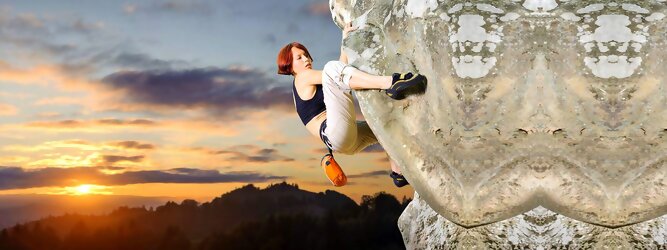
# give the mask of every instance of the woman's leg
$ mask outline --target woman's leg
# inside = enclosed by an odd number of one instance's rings
[[[346,152],[341,153],[353,155],[360,152],[369,146],[378,143],[378,141],[375,135],[365,121],[356,121],[357,135],[353,142]]]
[[[357,126],[353,100],[349,83],[354,68],[348,67],[343,63],[339,61],[331,61],[324,65],[322,72],[322,89],[327,112],[326,115],[326,127],[321,135],[326,138],[330,144],[331,149],[340,152],[346,152],[356,143],[357,135]]]
[[[377,76],[369,74],[355,68],[353,68],[350,80],[349,79],[349,84],[352,89],[387,89],[391,87],[392,81],[392,76]]]

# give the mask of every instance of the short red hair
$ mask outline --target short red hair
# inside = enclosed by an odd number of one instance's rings
[[[297,42],[292,42],[283,47],[279,52],[277,58],[278,74],[287,75],[293,75],[292,64],[293,59],[291,51],[293,47],[300,49],[304,51],[306,56],[312,60],[313,60],[309,52],[305,46]]]

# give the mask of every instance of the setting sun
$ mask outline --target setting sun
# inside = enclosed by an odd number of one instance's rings
[[[81,185],[75,188],[76,192],[75,194],[79,195],[83,195],[88,194],[91,192],[92,185],[84,184],[85,185]]]
[[[74,195],[78,196],[98,194],[104,194],[106,195],[113,194],[113,192],[107,191],[110,187],[98,185],[90,184],[84,184],[70,187],[59,188],[55,191],[48,193],[51,194],[55,194]]]

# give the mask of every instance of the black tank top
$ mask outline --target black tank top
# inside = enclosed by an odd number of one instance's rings
[[[315,94],[312,99],[306,100],[302,100],[298,95],[295,84],[293,80],[293,97],[295,101],[295,106],[298,114],[304,125],[306,124],[316,116],[326,110],[326,107],[324,102],[322,86],[321,84],[316,84],[316,90]]]

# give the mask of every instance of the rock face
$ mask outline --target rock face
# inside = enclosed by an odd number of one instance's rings
[[[504,220],[541,207],[578,221],[614,228],[657,218],[667,213],[667,95],[666,82],[667,31],[664,0],[627,1],[523,0],[448,1],[436,0],[330,0],[332,17],[339,26],[351,20],[358,28],[343,42],[351,64],[364,71],[380,75],[388,75],[394,72],[416,71],[429,77],[426,93],[395,101],[376,90],[356,91],[363,114],[382,145],[401,167],[404,174],[419,195],[435,212],[459,226],[470,228]]]
[[[459,226],[441,216],[430,208],[426,202],[415,193],[415,197],[405,210],[399,219],[399,224],[407,249],[620,249],[664,249],[667,245],[667,215],[654,219],[622,228],[612,229],[580,222],[552,212],[540,206],[519,216],[491,224],[470,229]]]

